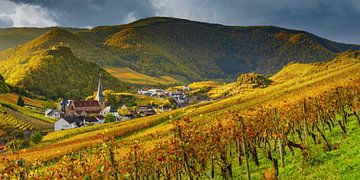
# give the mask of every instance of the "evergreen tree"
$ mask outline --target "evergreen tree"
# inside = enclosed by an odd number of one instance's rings
[[[23,101],[21,94],[18,98],[17,103],[18,106],[24,106],[25,104],[24,99]]]

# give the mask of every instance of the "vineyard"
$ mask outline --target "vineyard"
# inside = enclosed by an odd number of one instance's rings
[[[55,178],[128,179],[233,179],[247,178],[258,179],[297,179],[301,178],[328,179],[353,179],[359,176],[360,150],[358,146],[360,134],[360,70],[359,59],[345,59],[348,55],[343,55],[333,61],[322,64],[316,64],[308,68],[299,75],[293,74],[289,77],[282,75],[274,76],[274,85],[218,101],[199,104],[154,116],[118,123],[87,127],[83,129],[51,133],[43,138],[43,143],[36,147],[22,150],[13,155],[7,154],[0,159],[0,178]],[[278,77],[282,81],[275,81]]]
[[[17,129],[25,131],[26,130],[30,130],[34,129],[34,126],[23,121],[18,119],[12,115],[8,113],[5,109],[0,107],[0,125],[1,129]]]

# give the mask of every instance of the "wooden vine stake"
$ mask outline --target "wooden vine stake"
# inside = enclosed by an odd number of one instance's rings
[[[306,99],[304,99],[303,106],[304,117],[303,121],[304,131],[304,142],[307,149],[308,146],[307,140],[308,138],[308,134],[307,119],[307,112]]]
[[[243,145],[245,153],[245,159],[247,171],[248,179],[250,180],[251,178],[250,169],[248,159],[249,155],[247,147],[247,139],[245,131],[244,119],[240,116],[239,118],[240,122],[241,132],[242,133]]]
[[[282,131],[279,126],[279,118],[278,111],[279,110],[275,109],[275,116],[274,116],[276,127],[277,133],[281,135],[280,136],[278,143],[279,143],[279,149],[281,164],[282,162],[282,167],[284,167],[285,166],[283,154],[283,139],[282,135],[283,137]]]

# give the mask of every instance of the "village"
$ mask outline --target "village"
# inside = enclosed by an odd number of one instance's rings
[[[169,98],[174,101],[173,105],[164,105],[160,107],[152,105],[130,107],[124,104],[118,108],[107,104],[104,95],[102,83],[100,77],[98,84],[97,92],[94,99],[86,100],[72,100],[64,99],[60,102],[58,104],[57,108],[47,109],[45,111],[45,117],[55,119],[57,120],[54,125],[54,131],[58,131],[63,130],[104,123],[109,122],[116,122],[134,119],[135,118],[149,116],[169,111],[189,105],[190,98],[188,95],[190,88],[185,85],[181,88],[173,91],[161,89],[144,88],[139,90],[136,94],[158,98]]]

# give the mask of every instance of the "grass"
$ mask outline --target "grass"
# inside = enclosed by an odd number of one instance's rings
[[[312,160],[311,164],[307,164],[304,169],[303,162],[299,162],[299,158],[293,157],[287,160],[288,166],[281,171],[280,172],[283,177],[292,178],[302,177],[306,177],[310,179],[339,179],[337,178],[346,179],[355,179],[360,177],[360,148],[358,145],[360,141],[360,133],[359,128],[357,124],[354,119],[349,126],[348,131],[348,135],[345,139],[341,134],[340,128],[335,128],[333,134],[328,134],[329,140],[332,144],[338,144],[339,146],[336,150],[324,152],[322,145],[313,146],[311,152]]]
[[[107,67],[105,70],[112,75],[122,81],[125,82],[132,84],[143,85],[165,85],[174,84],[178,82],[178,81],[170,76],[166,76],[154,77],[137,72],[129,68],[108,67]]]
[[[330,151],[325,151],[322,143],[315,146],[311,139],[309,139],[310,144],[310,159],[306,162],[302,159],[300,150],[294,148],[294,156],[286,146],[285,150],[286,154],[285,159],[285,167],[282,168],[279,161],[279,179],[357,179],[360,175],[360,148],[358,144],[360,140],[360,134],[359,127],[354,117],[353,116],[349,126],[348,136],[344,138],[341,133],[341,129],[337,126],[333,130],[332,134],[328,133],[327,136],[333,145],[338,145],[337,149]],[[271,161],[265,158],[262,153],[258,153],[261,166],[257,167],[250,157],[250,162],[251,175],[252,179],[263,179],[263,175],[265,171],[270,172],[272,167]],[[238,166],[234,161],[234,176],[246,179],[246,172],[245,166]],[[277,153],[275,158],[279,159]]]

